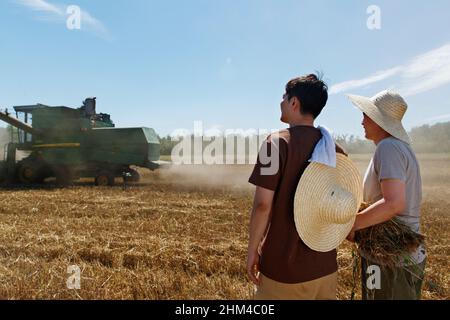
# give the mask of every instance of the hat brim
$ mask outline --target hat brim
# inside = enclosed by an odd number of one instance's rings
[[[310,248],[316,251],[323,252],[328,252],[336,248],[345,240],[352,228],[360,205],[363,197],[362,188],[362,180],[359,172],[357,168],[349,158],[341,154],[337,154],[337,166],[334,168],[318,163],[310,163],[304,172],[298,184],[294,200],[294,218],[297,231],[303,242]],[[327,222],[320,219],[318,202],[320,201],[320,195],[326,192],[330,183],[335,183],[353,195],[356,201],[357,208],[351,213],[352,217],[348,222],[341,224]]]
[[[374,104],[371,99],[366,97],[348,94],[347,97],[358,109],[364,113],[371,119],[387,132],[393,136],[409,144],[410,144],[410,140],[409,136],[403,126],[401,121],[394,119],[386,115],[378,108]]]

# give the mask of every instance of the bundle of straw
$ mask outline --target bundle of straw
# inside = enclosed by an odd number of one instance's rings
[[[365,229],[360,230],[355,233],[355,242],[365,258],[387,268],[391,268],[399,264],[401,258],[406,259],[408,263],[409,254],[415,251],[419,245],[423,244],[425,237],[415,232],[407,225],[396,217],[388,221]],[[363,204],[359,211],[361,211],[368,207],[368,204]]]

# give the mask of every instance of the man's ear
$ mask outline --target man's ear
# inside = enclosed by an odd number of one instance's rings
[[[301,105],[299,100],[298,98],[294,96],[291,101],[291,105],[294,109],[295,112],[300,110]]]

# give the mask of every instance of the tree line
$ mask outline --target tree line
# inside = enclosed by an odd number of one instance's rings
[[[450,152],[450,122],[443,123],[438,123],[434,125],[425,125],[413,128],[408,133],[412,141],[412,147],[416,153],[446,153]],[[337,143],[345,149],[347,153],[356,154],[373,153],[375,149],[375,146],[372,141],[353,135],[344,135],[335,135],[334,137]],[[173,148],[179,142],[174,140],[169,136],[164,137],[160,137],[161,149],[161,155],[170,155]],[[247,145],[250,138],[246,137]]]
[[[413,128],[409,133],[412,141],[412,146],[416,153],[446,153],[450,152],[450,121],[443,123],[438,123],[434,125],[425,125]],[[353,135],[337,135],[334,137],[337,143],[343,147],[347,153],[357,154],[358,153],[373,153],[375,148],[374,144],[369,140]],[[169,136],[159,137],[161,150],[161,155],[170,155],[173,149],[180,141],[173,139]],[[5,144],[9,142],[12,136],[16,137],[17,135],[13,127],[9,126],[6,128],[0,128],[0,151],[3,150]],[[246,150],[247,150],[251,140],[257,137],[245,137]],[[202,147],[204,148],[211,142],[209,141],[202,141]],[[226,150],[224,145],[223,154],[231,152]],[[234,152],[238,152],[237,147],[235,142]],[[259,137],[260,142],[266,137]]]

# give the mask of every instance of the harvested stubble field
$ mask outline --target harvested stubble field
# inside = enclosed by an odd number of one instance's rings
[[[28,189],[10,188],[0,189],[0,299],[249,299],[253,289],[246,277],[245,267],[248,221],[252,202],[253,188],[246,182],[251,170],[251,166],[232,166],[194,167],[185,166],[154,172],[143,172],[143,182],[123,189],[120,185],[112,188],[94,188],[92,181],[82,181],[69,188],[63,189],[49,186]],[[420,155],[424,186],[424,193],[422,230],[427,236],[428,259],[423,299],[448,299],[450,240],[448,229],[450,200],[450,155]],[[339,250],[339,276],[338,299],[349,299],[352,289],[352,246],[346,241]],[[67,289],[67,267],[76,264],[81,270],[80,290]],[[368,163],[369,156],[352,156],[362,171]],[[360,297],[358,286],[356,298]]]

